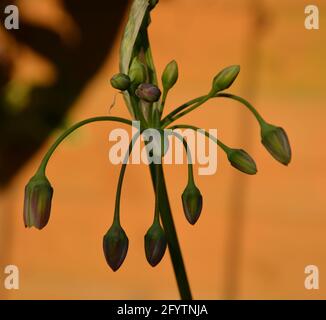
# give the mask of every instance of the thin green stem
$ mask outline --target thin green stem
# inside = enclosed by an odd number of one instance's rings
[[[132,126],[132,121],[127,119],[117,117],[105,116],[101,116],[99,117],[95,117],[86,119],[77,123],[71,127],[61,134],[53,144],[45,155],[42,161],[38,170],[44,174],[49,160],[56,149],[64,139],[77,129],[87,124],[94,122],[100,122],[107,121],[118,122],[126,124]]]
[[[212,98],[212,95],[210,94],[207,95],[202,98],[202,99],[197,102],[192,106],[188,106],[190,107],[184,111],[178,113],[175,117],[171,118],[168,116],[169,117],[166,124],[163,122],[164,127],[165,127],[176,120],[184,116],[195,109],[202,105],[210,99]]]
[[[155,192],[155,210],[154,219],[154,223],[159,223],[160,216],[159,212],[159,192]],[[159,166],[158,164],[154,164],[155,168],[155,172],[156,178],[157,176],[155,190],[159,190],[160,173]]]
[[[163,168],[162,164],[157,164],[159,172],[158,171],[158,176],[155,171],[155,165],[151,163],[150,167],[153,184],[155,191],[159,196],[159,204],[160,214],[163,226],[166,236],[169,250],[175,275],[180,295],[182,300],[192,300],[192,296],[183,259],[182,254],[177,235],[173,219],[169,200],[164,176]],[[157,179],[159,183],[158,188],[156,188]]]
[[[205,102],[212,98],[223,98],[221,97],[232,99],[237,101],[241,103],[247,107],[253,114],[261,126],[265,125],[265,121],[255,108],[245,99],[235,95],[227,93],[218,93],[218,94],[211,96],[202,103],[199,103],[206,97],[203,96],[196,98],[182,105],[174,110],[169,114],[162,120],[162,127],[166,127],[175,121],[196,109]]]
[[[183,104],[175,109],[166,116],[162,121],[163,124],[167,123],[166,125],[166,126],[170,124],[172,122],[168,123],[167,122],[171,120],[173,120],[174,116],[185,109],[194,104],[202,100],[205,96],[200,96],[200,97],[193,99]]]
[[[161,115],[162,115],[166,101],[168,93],[169,92],[164,89],[163,92],[162,96],[162,100],[159,110]]]
[[[232,99],[241,103],[247,107],[253,114],[256,118],[260,125],[262,125],[266,122],[265,121],[255,108],[251,105],[248,101],[241,97],[233,94],[225,93],[220,93],[216,96],[218,97],[222,97]]]
[[[186,141],[183,136],[176,132],[172,132],[172,135],[176,136],[183,144],[186,151],[186,153],[188,161],[188,184],[194,184],[193,166],[192,160],[191,151]]]
[[[225,144],[215,137],[208,132],[202,129],[195,126],[189,125],[176,125],[169,128],[167,128],[171,130],[180,129],[190,129],[198,132],[204,135],[210,139],[214,142],[227,154],[231,151],[231,148],[225,145]]]
[[[139,136],[140,136],[141,132],[137,132],[134,137],[133,137],[126,154],[122,165],[121,168],[118,183],[116,195],[115,205],[114,218],[114,223],[116,223],[120,224],[120,209],[121,195],[122,187],[126,169],[128,162],[129,157],[132,151],[134,145]]]

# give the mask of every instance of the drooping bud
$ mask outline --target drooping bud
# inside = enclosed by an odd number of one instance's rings
[[[40,173],[36,173],[29,181],[25,188],[24,211],[24,221],[25,227],[29,228],[34,227],[41,230],[46,226],[49,220],[51,208],[51,204],[53,193],[53,189],[50,183],[44,174]]]
[[[158,4],[159,0],[149,0],[149,7],[151,10],[155,8],[154,7]]]
[[[187,186],[182,195],[182,200],[184,212],[187,219],[189,223],[193,225],[196,223],[200,216],[202,210],[203,200],[200,190],[196,187],[194,183],[190,182],[189,182]]]
[[[212,92],[216,93],[227,89],[231,86],[237,77],[240,71],[240,66],[238,65],[234,65],[228,67],[224,69],[215,77],[213,81]]]
[[[145,242],[145,252],[147,260],[152,267],[155,267],[162,259],[165,253],[167,245],[167,242],[164,230],[163,229],[159,222],[154,222],[147,232],[144,238]]]
[[[133,85],[136,87],[140,84],[145,82],[146,80],[146,70],[145,65],[137,58],[139,57],[135,57],[132,62],[130,67],[129,74],[130,79]]]
[[[247,152],[241,149],[231,149],[231,150],[228,154],[228,158],[232,166],[241,171],[247,174],[252,175],[256,174],[257,170],[255,162]]]
[[[144,84],[140,84],[135,92],[135,93],[140,99],[145,101],[151,103],[158,101],[160,99],[161,93],[160,89],[156,86],[151,84],[143,83]]]
[[[290,163],[292,155],[291,148],[288,138],[287,134],[283,128],[265,123],[261,127],[261,131],[262,143],[268,151],[276,160],[285,165],[287,165]]]
[[[125,232],[122,228],[119,223],[114,223],[103,238],[103,248],[105,257],[108,264],[113,271],[117,271],[120,267],[125,259],[128,249],[129,241],[127,236]]]
[[[162,81],[163,87],[165,92],[167,92],[174,86],[178,79],[178,66],[176,61],[174,60],[167,65],[162,75]]]
[[[128,75],[126,75],[122,73],[117,73],[119,74],[114,75],[110,80],[112,87],[118,90],[124,91],[126,90],[130,87],[131,81]]]

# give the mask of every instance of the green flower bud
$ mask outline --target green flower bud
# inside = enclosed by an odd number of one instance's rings
[[[212,92],[215,93],[228,89],[233,83],[237,77],[240,71],[240,66],[238,65],[233,65],[235,66],[230,66],[224,69],[215,77],[213,81]]]
[[[276,160],[285,165],[287,165],[290,163],[292,155],[291,148],[288,138],[287,134],[283,128],[265,123],[261,127],[261,131],[262,143],[268,151]]]
[[[51,204],[53,193],[53,189],[51,185],[45,175],[36,173],[36,175],[32,177],[28,183],[25,188],[24,211],[24,223],[27,228],[34,227],[41,230],[46,226],[49,220],[51,208]]]
[[[127,236],[125,232],[122,228],[118,223],[113,223],[113,224],[106,234],[103,239],[103,248],[105,257],[108,264],[113,271],[117,271],[120,267],[125,259],[128,249],[129,241]]]
[[[123,91],[127,90],[130,87],[131,81],[128,75],[126,75],[122,73],[118,73],[111,78],[110,82],[113,88]]]
[[[174,86],[178,79],[178,66],[176,61],[174,60],[167,65],[162,75],[162,81],[163,87],[165,92],[167,92]]]
[[[145,83],[141,84],[140,84],[135,92],[135,93],[140,99],[145,101],[151,103],[158,101],[160,99],[161,93],[160,89],[154,85]]]
[[[190,182],[187,186],[182,195],[182,200],[184,212],[187,219],[189,223],[193,225],[196,223],[200,216],[202,210],[203,200],[200,190],[192,183]]]
[[[154,7],[158,4],[159,0],[149,0],[149,7],[151,10],[155,8]]]
[[[231,149],[231,150],[228,154],[228,158],[232,166],[241,171],[247,174],[252,175],[256,174],[257,170],[255,162],[247,152],[241,149]]]
[[[166,238],[165,233],[159,222],[154,222],[147,232],[144,238],[145,242],[145,252],[147,260],[152,267],[155,267],[162,259],[165,253],[167,245],[167,241]]]
[[[146,80],[146,69],[143,63],[136,57],[132,61],[129,72],[129,76],[131,81],[134,86],[138,86],[140,84],[145,82]]]

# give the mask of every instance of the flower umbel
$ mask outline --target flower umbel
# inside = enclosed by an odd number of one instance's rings
[[[162,159],[168,150],[169,146],[168,136],[164,135],[164,130],[175,129],[186,129],[199,130],[192,124],[169,125],[198,108],[211,99],[220,98],[232,99],[245,105],[256,118],[261,128],[262,143],[274,158],[283,164],[288,165],[291,160],[291,149],[287,135],[284,129],[267,123],[253,106],[243,98],[223,91],[231,87],[240,72],[240,66],[234,65],[222,69],[212,81],[212,85],[203,95],[188,101],[164,115],[164,110],[168,94],[178,80],[179,72],[177,63],[173,60],[164,68],[160,84],[153,59],[148,33],[148,28],[151,22],[151,11],[158,4],[159,0],[134,0],[121,44],[120,55],[119,72],[111,78],[110,82],[113,87],[121,92],[131,117],[130,119],[110,116],[102,116],[86,119],[77,123],[62,133],[53,144],[45,155],[37,172],[31,179],[25,188],[24,219],[26,227],[44,228],[49,221],[53,189],[45,174],[45,169],[53,153],[63,140],[78,128],[90,123],[102,121],[116,122],[127,125],[133,126],[135,120],[140,124],[127,153],[121,168],[118,184],[113,222],[110,228],[103,238],[103,250],[107,263],[113,271],[119,270],[126,257],[129,244],[128,238],[120,223],[120,201],[124,176],[130,154],[135,141],[141,135],[147,148],[147,154],[148,160],[155,159],[148,162],[155,196],[155,212],[154,221],[144,237],[146,258],[150,265],[155,266],[161,261],[168,246],[181,298],[191,300],[192,296],[171,210],[163,167]],[[192,226],[197,222],[202,212],[203,204],[203,197],[195,182],[192,165],[190,150],[185,139],[181,135],[171,132],[183,141],[188,157],[188,183],[182,195],[182,204],[186,218]],[[202,134],[216,143],[226,154],[232,166],[244,173],[251,175],[256,174],[257,168],[255,162],[247,152],[239,148],[235,149],[229,147],[208,132],[200,129]],[[161,87],[163,92],[161,99]]]

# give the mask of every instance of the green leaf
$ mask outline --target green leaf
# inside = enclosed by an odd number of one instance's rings
[[[149,4],[149,0],[134,0],[130,12],[128,21],[125,30],[120,49],[120,73],[128,74],[129,67],[132,57],[133,49],[138,35],[144,18],[148,8]]]

